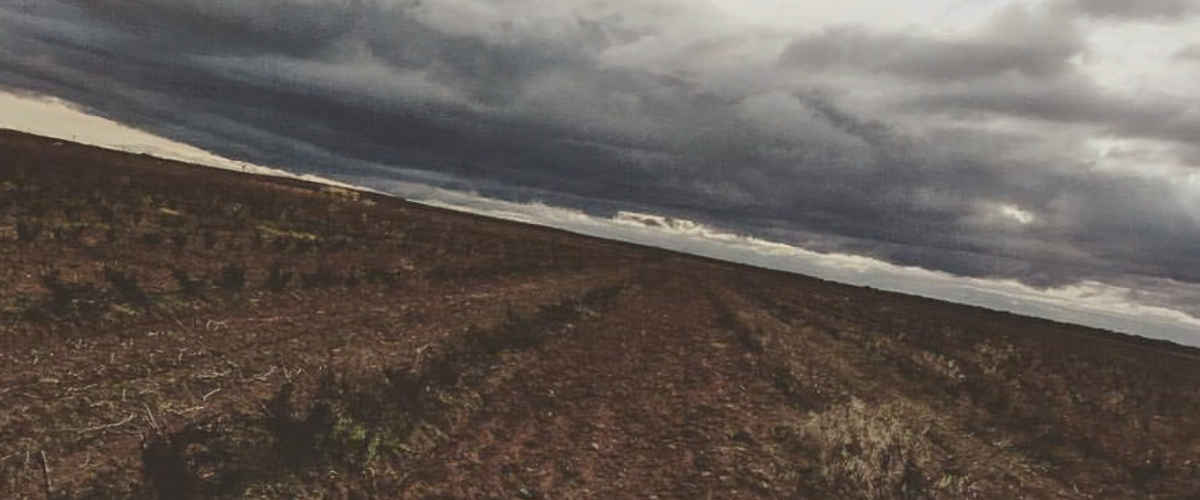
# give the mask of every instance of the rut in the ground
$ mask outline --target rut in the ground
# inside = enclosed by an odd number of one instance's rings
[[[601,282],[526,313],[510,313],[509,319],[490,326],[467,329],[421,346],[416,357],[400,365],[363,368],[357,371],[326,371],[319,380],[289,382],[264,406],[265,414],[196,421],[178,431],[151,441],[143,456],[148,477],[159,499],[224,497],[249,492],[268,492],[281,479],[297,478],[309,483],[329,470],[340,471],[359,481],[365,469],[386,465],[402,467],[440,443],[454,422],[464,419],[479,407],[478,389],[487,377],[493,378],[502,354],[509,356],[532,349],[565,330],[564,326],[605,309],[624,288],[623,281]],[[388,484],[370,494],[386,496],[399,485]]]
[[[593,320],[578,324],[571,334],[556,338],[539,347],[505,385],[483,395],[485,407],[457,432],[406,493],[413,499],[436,493],[456,498],[485,498],[497,492],[512,492],[525,498],[731,498],[777,498],[795,491],[799,462],[788,458],[771,437],[774,423],[793,421],[797,416],[768,381],[751,376],[752,356],[739,346],[733,332],[723,327],[704,291],[706,284],[691,275],[665,273],[639,281],[643,285],[624,293],[618,306]]]

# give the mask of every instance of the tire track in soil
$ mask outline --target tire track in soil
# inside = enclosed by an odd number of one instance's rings
[[[759,376],[769,374],[776,387],[788,395],[789,403],[798,409],[821,412],[833,404],[852,398],[872,404],[903,402],[911,412],[901,420],[908,422],[922,421],[921,415],[937,416],[932,420],[925,420],[931,432],[931,442],[937,443],[936,460],[953,470],[970,470],[977,481],[975,494],[983,494],[985,498],[1030,498],[1055,494],[1057,498],[1082,499],[1083,495],[1068,488],[1061,478],[1034,472],[1027,457],[993,446],[963,429],[964,415],[953,405],[929,396],[923,388],[906,384],[904,376],[896,367],[873,361],[861,345],[830,333],[837,331],[826,319],[793,316],[799,310],[797,297],[769,297],[762,288],[743,280],[736,285],[719,291],[717,300],[730,309],[740,341],[750,344],[752,351],[761,353],[762,369]],[[1009,473],[975,470],[979,463],[1004,464],[998,468]],[[925,471],[928,477],[935,472]]]
[[[606,314],[573,326],[570,335],[556,337],[537,349],[509,381],[484,394],[485,407],[456,431],[442,452],[427,461],[429,470],[413,480],[404,498],[442,497],[449,498],[658,498],[662,499],[775,498],[794,493],[800,460],[787,454],[772,437],[778,427],[799,418],[780,392],[750,371],[752,354],[739,347],[735,333],[722,325],[706,291],[711,284],[699,275],[663,273],[645,278],[621,296],[619,304]]]
[[[234,429],[225,422],[194,422],[175,433],[152,441],[147,447],[146,467],[160,499],[202,497],[231,492],[278,475],[279,471],[274,462],[288,462],[297,474],[306,469],[345,466],[343,462],[363,459],[356,449],[340,459],[336,457],[347,450],[321,449],[322,438],[340,432],[330,419],[375,422],[377,435],[395,433],[398,425],[405,450],[390,450],[401,461],[437,435],[444,429],[468,418],[479,395],[472,390],[493,373],[501,353],[514,354],[538,346],[547,339],[568,329],[562,327],[606,309],[625,287],[627,282],[600,283],[548,305],[537,306],[531,315],[511,317],[501,324],[469,329],[426,345],[421,356],[406,365],[380,368],[386,381],[365,384],[349,375],[342,380],[326,379],[324,393],[297,401],[293,384],[286,384],[269,404],[265,418],[247,418]],[[248,448],[214,461],[210,456],[191,454],[190,449],[227,448],[229,429],[241,440],[244,435],[257,440]],[[346,406],[348,414],[328,415],[329,403]],[[357,484],[363,472],[350,470],[349,484]]]
[[[602,272],[537,279],[514,283],[498,283],[468,290],[460,287],[427,290],[433,295],[406,303],[408,309],[422,312],[421,321],[393,320],[390,333],[358,333],[369,325],[353,307],[330,306],[328,300],[352,301],[352,297],[331,297],[323,301],[331,314],[317,314],[315,309],[307,308],[289,321],[263,323],[246,313],[224,318],[221,331],[184,331],[176,338],[147,338],[128,345],[115,368],[97,374],[89,370],[113,361],[84,353],[60,353],[53,372],[33,375],[9,366],[5,392],[34,400],[54,398],[80,401],[77,415],[43,415],[23,412],[19,405],[0,412],[5,428],[0,438],[15,447],[37,437],[18,432],[39,418],[70,419],[55,432],[59,437],[77,434],[76,429],[99,427],[96,431],[80,433],[70,452],[50,448],[54,470],[92,469],[138,445],[136,436],[154,433],[154,427],[175,428],[230,412],[245,413],[234,406],[257,405],[269,398],[290,375],[267,367],[307,366],[309,373],[298,379],[316,378],[316,365],[309,359],[314,343],[327,345],[320,351],[330,358],[322,364],[333,371],[367,371],[410,361],[417,345],[438,343],[464,327],[480,330],[494,329],[505,322],[506,314],[522,314],[540,310],[604,284],[626,280],[631,269],[615,269]],[[106,388],[129,386],[129,401],[121,390],[111,416],[102,416],[96,406],[110,398],[92,388],[102,379]],[[205,355],[156,362],[146,353],[163,350],[174,352],[179,345],[206,351]],[[442,321],[430,321],[428,315],[445,315],[444,310],[469,307]],[[106,428],[104,424],[120,421],[130,413],[138,416],[118,427]],[[187,375],[209,371],[222,377],[201,380]],[[114,432],[131,436],[106,443],[105,435]],[[64,374],[83,369],[84,379],[73,380]],[[154,409],[151,424],[141,403],[148,402]],[[182,414],[170,414],[171,408],[203,408]],[[71,489],[71,477],[59,478],[58,487]],[[49,384],[37,382],[53,376],[63,383]],[[313,336],[314,332],[338,332],[337,336]],[[94,443],[104,444],[105,451],[97,455]],[[219,352],[209,350],[215,340],[220,346]]]
[[[191,329],[179,330],[173,322],[138,328],[153,333],[176,331],[178,339],[137,339],[135,344],[119,340],[113,345],[105,345],[107,352],[126,345],[127,356],[144,355],[147,351],[161,350],[165,345],[190,343],[205,353],[199,357],[188,356],[181,359],[194,363],[232,358],[279,349],[302,352],[305,348],[293,344],[298,337],[312,337],[313,324],[319,326],[321,331],[337,331],[339,336],[319,336],[331,348],[345,346],[358,336],[349,331],[386,330],[386,340],[410,344],[432,341],[439,332],[450,331],[451,325],[461,328],[465,325],[489,325],[500,317],[494,309],[538,308],[601,282],[619,281],[628,271],[620,270],[582,278],[575,276],[550,280],[538,280],[490,287],[484,290],[432,290],[427,294],[435,297],[407,303],[398,311],[411,311],[422,315],[416,319],[387,317],[397,311],[378,309],[376,323],[359,315],[358,311],[340,314],[337,307],[327,307],[329,315],[312,307],[297,306],[304,309],[291,317],[258,318],[245,314],[223,316],[217,328],[206,327],[203,322]],[[70,353],[60,348],[57,353],[57,366],[43,365],[54,371],[36,373],[10,366],[0,372],[0,386],[12,392],[37,391],[39,378],[52,377],[63,379],[71,365],[89,365],[110,364],[110,358],[82,353]],[[136,372],[125,373],[118,368],[75,380],[78,386],[87,386],[101,380],[108,382],[164,377],[171,378],[175,371],[196,371],[196,365],[183,366],[178,363],[162,366],[151,361],[148,373],[144,365]],[[452,307],[466,307],[470,309],[453,318],[434,321],[427,317]],[[137,361],[113,354],[112,361],[123,364]],[[205,346],[215,340],[224,345],[218,350],[209,350]],[[561,295],[546,296],[546,289],[561,289]],[[329,297],[320,301],[324,304],[347,297]]]

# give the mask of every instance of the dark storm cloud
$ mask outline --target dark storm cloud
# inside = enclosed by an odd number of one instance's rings
[[[652,57],[700,16],[692,3],[665,3],[636,11],[643,3],[577,4],[555,16],[538,17],[564,3],[511,2],[523,15],[489,16],[486,2],[446,14],[447,2],[302,0],[249,2],[229,0],[41,0],[0,3],[0,85],[46,93],[87,106],[102,115],[235,158],[312,173],[421,181],[507,198],[567,204],[600,213],[628,209],[684,216],[737,230],[799,241],[822,241],[825,249],[863,253],[902,263],[972,275],[1013,277],[1041,285],[1126,273],[1200,280],[1195,220],[1179,210],[1168,185],[1076,169],[1058,153],[1014,154],[1031,138],[945,128],[920,140],[906,135],[886,114],[861,113],[830,78],[847,78],[866,89],[895,84],[899,91],[890,111],[931,119],[978,114],[1016,116],[1178,141],[1182,147],[1198,136],[1195,117],[1155,104],[1147,106],[1114,99],[1080,79],[1069,60],[1084,51],[1083,40],[1065,10],[1039,14],[1010,9],[977,35],[955,40],[843,28],[798,35],[765,70],[767,80],[793,78],[785,85],[761,85],[707,60],[739,40],[736,36],[679,44],[682,57]],[[997,212],[1010,204],[1037,215],[1038,223],[1025,227]]]
[[[1145,101],[1108,95],[1086,80],[1068,78],[1049,82],[1039,82],[1016,78],[1011,78],[921,92],[903,105],[907,110],[939,113],[1013,116],[1067,124],[1096,126],[1110,133],[1123,136],[1148,138],[1200,145],[1200,117],[1187,107],[1171,101]]]
[[[322,1],[300,2],[269,0],[250,2],[237,2],[226,0],[129,0],[121,1],[74,2],[85,9],[92,18],[106,21],[133,34],[168,37],[178,43],[191,41],[230,51],[254,52],[262,50],[285,54],[300,55],[310,54],[353,28],[363,15],[363,2]]]

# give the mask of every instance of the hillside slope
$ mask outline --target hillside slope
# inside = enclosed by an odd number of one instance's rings
[[[0,131],[0,498],[414,498],[588,498],[1013,499],[1017,498],[1200,499],[1200,351],[1170,344],[829,282],[424,207],[391,198],[169,162]]]

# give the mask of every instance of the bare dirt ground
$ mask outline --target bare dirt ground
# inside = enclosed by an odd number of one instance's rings
[[[793,499],[1200,499],[1200,351],[1181,346],[735,265],[414,205],[395,199],[179,164],[0,131],[0,499],[374,498],[449,499],[525,498]]]

